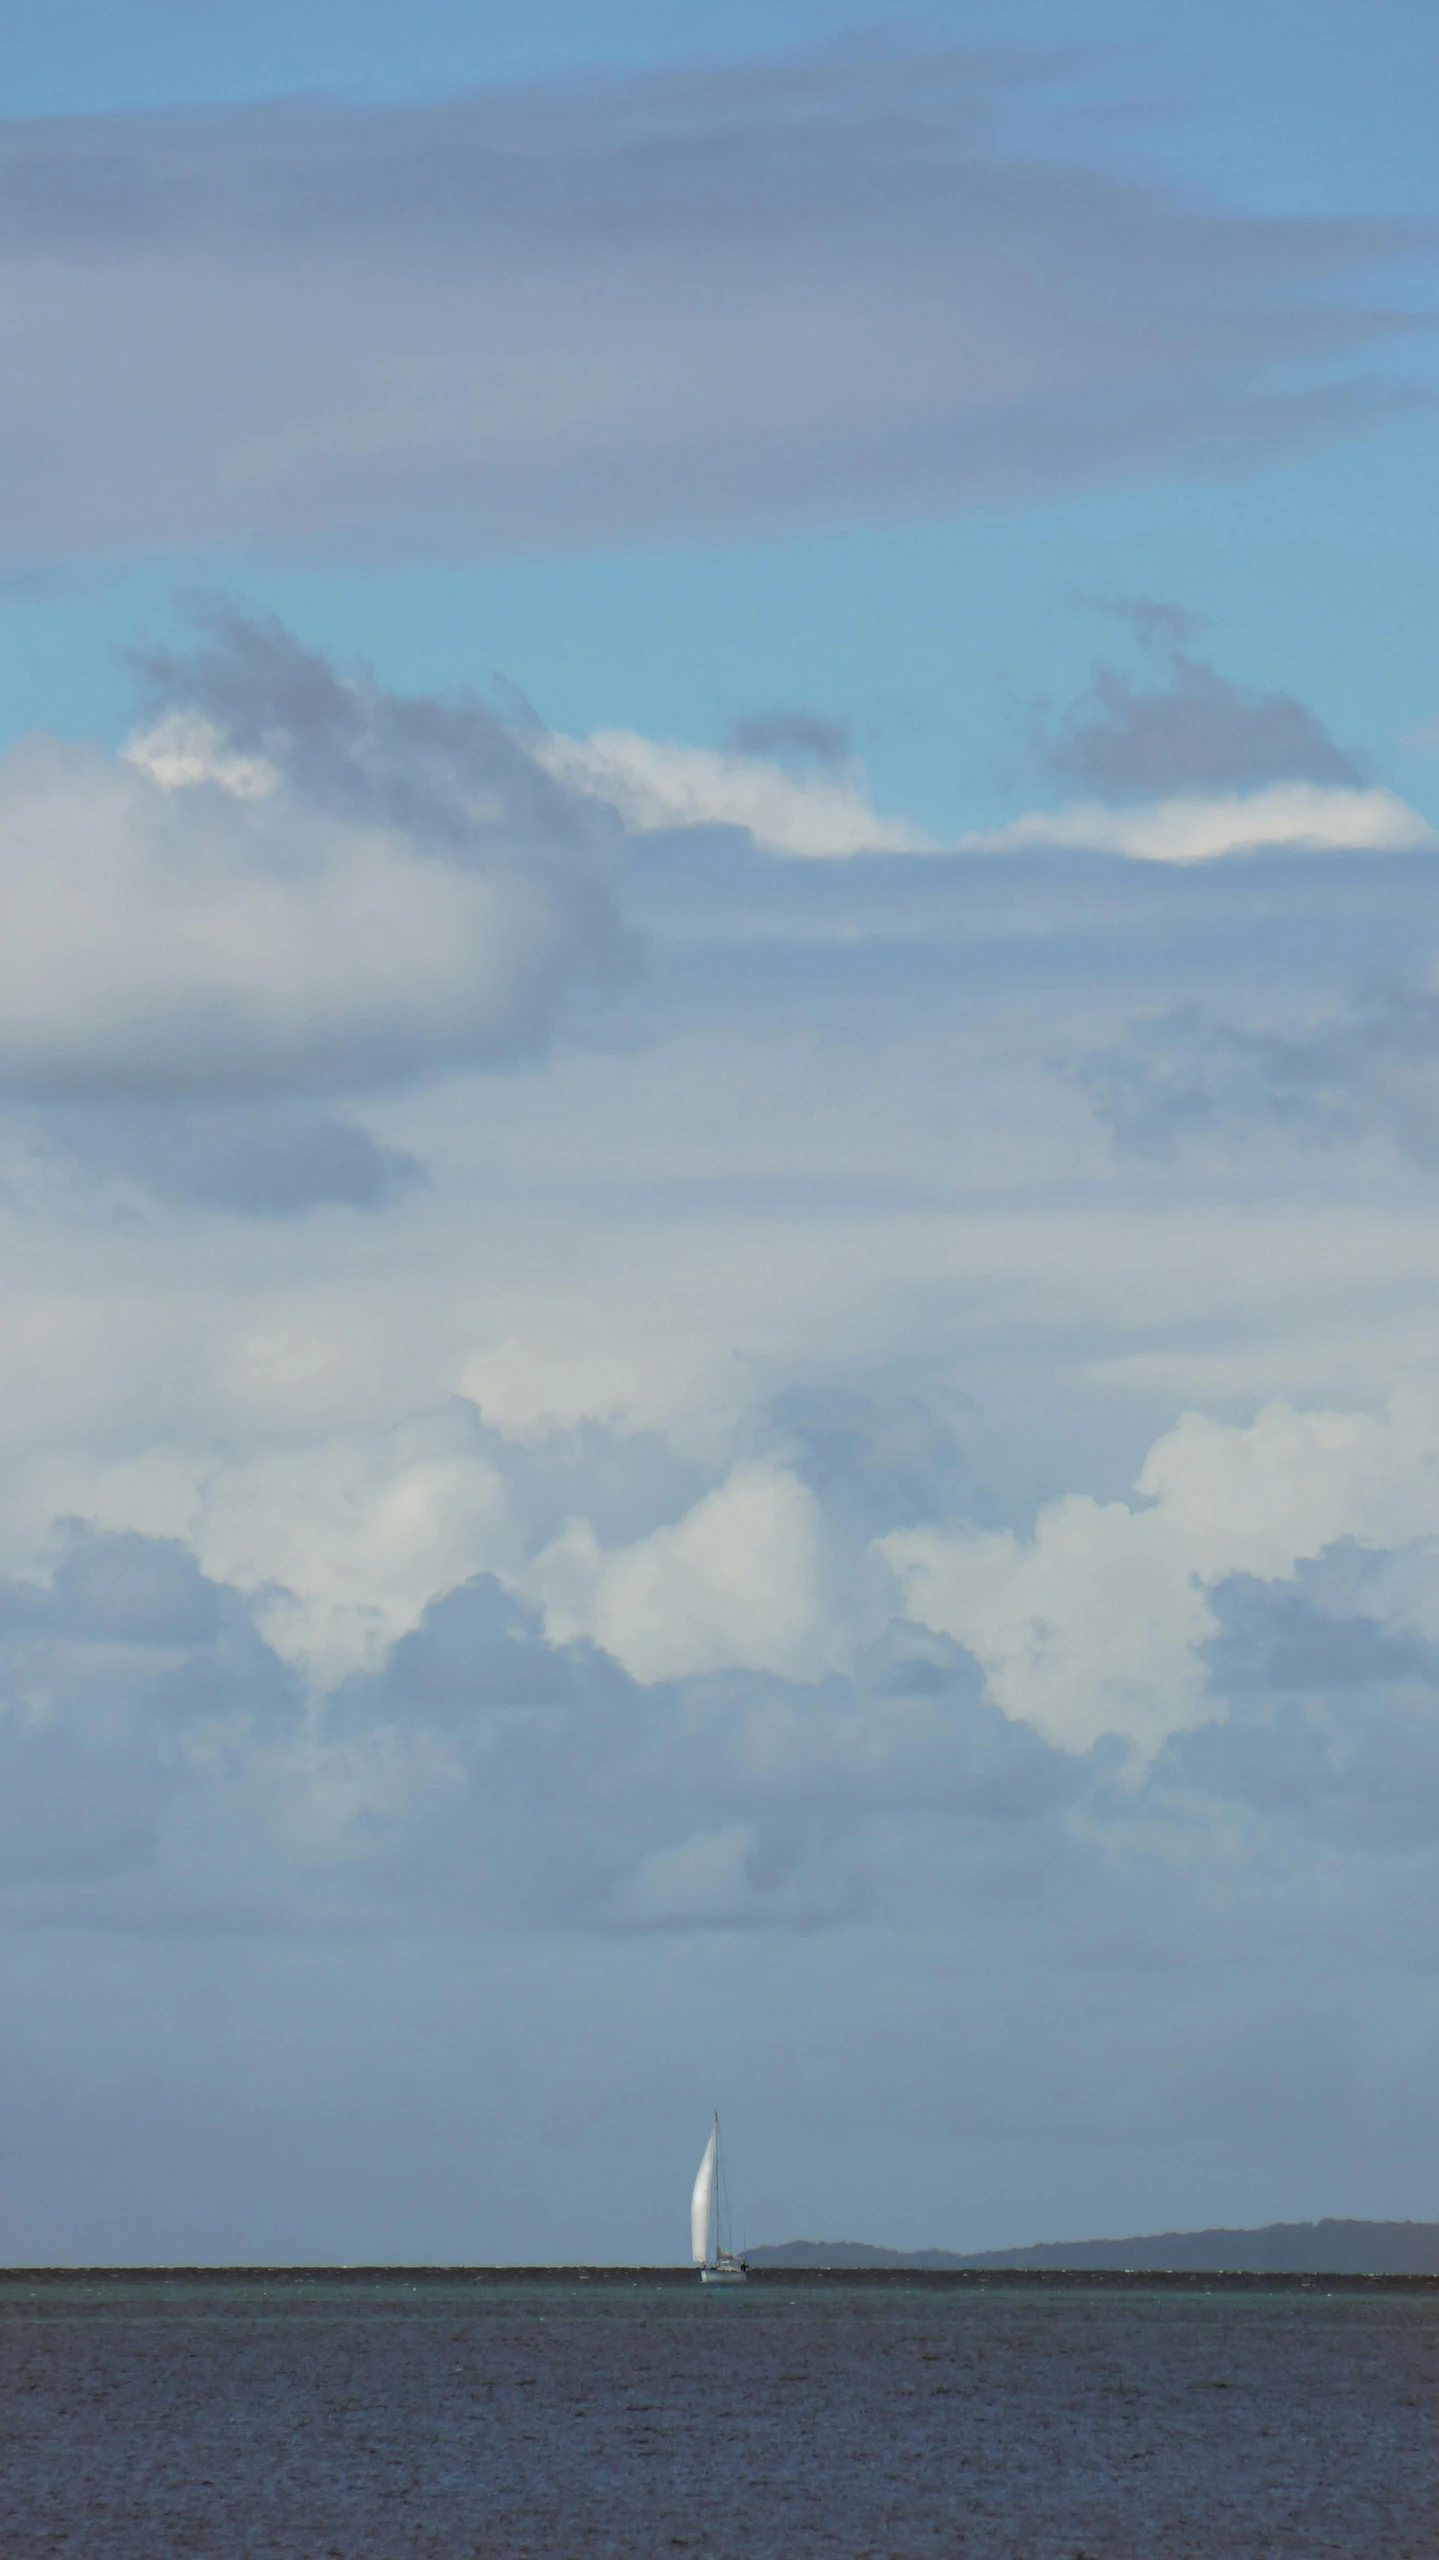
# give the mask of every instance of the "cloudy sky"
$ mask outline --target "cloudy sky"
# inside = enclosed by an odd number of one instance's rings
[[[953,0],[900,15],[834,5],[320,0],[7,0],[0,161],[0,1484],[0,2257],[10,2260],[678,2259],[708,2111],[724,2111],[741,2233],[958,2247],[1321,2214],[1439,2215],[1439,388],[1432,0],[1222,0],[1200,13],[1119,0]]]

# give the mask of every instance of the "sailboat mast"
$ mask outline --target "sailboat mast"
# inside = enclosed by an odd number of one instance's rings
[[[746,2268],[733,2254],[723,2183],[724,2175],[718,2112],[716,2108],[692,2192],[690,2229],[692,2262],[699,2265],[704,2284],[739,2284],[745,2281]]]

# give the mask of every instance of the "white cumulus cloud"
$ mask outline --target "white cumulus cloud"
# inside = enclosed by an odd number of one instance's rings
[[[997,828],[967,831],[950,844],[874,809],[860,772],[797,774],[764,757],[690,746],[607,729],[582,740],[551,734],[527,742],[535,759],[559,780],[608,804],[634,833],[720,824],[745,829],[760,848],[785,857],[823,861],[869,854],[1007,853],[1050,848],[1111,853],[1137,861],[1185,865],[1262,850],[1398,853],[1433,849],[1439,840],[1422,817],[1388,789],[1281,780],[1250,791],[1177,795],[1133,805],[1085,802],[1025,813]],[[186,748],[168,750],[177,765]]]
[[[811,1680],[836,1664],[845,1642],[829,1580],[821,1508],[810,1490],[785,1468],[741,1464],[679,1519],[626,1546],[604,1551],[587,1522],[574,1522],[537,1560],[533,1581],[546,1606],[547,1633],[556,1642],[588,1634],[642,1682],[742,1667]]]
[[[933,839],[872,809],[858,776],[796,775],[766,758],[654,740],[630,731],[602,730],[581,741],[554,734],[534,742],[531,751],[558,778],[608,803],[635,832],[720,825],[746,829],[765,850],[796,858],[831,859],[877,852],[924,853],[939,850]]]
[[[324,804],[193,716],[165,720],[118,759],[98,748],[32,737],[0,760],[0,1085],[35,1091],[268,1091],[300,1086],[360,1087],[452,1060],[483,1060],[533,1042],[565,984],[599,964],[608,926],[603,892],[578,869],[487,842],[484,824],[454,853],[378,807],[374,816]]]
[[[523,1553],[504,1476],[483,1447],[474,1409],[458,1401],[390,1424],[289,1437],[257,1434],[248,1448],[151,1448],[128,1462],[102,1466],[56,1457],[43,1470],[35,1496],[48,1512],[81,1516],[101,1531],[133,1530],[186,1543],[206,1573],[243,1591],[275,1652],[321,1685],[376,1660],[419,1621],[430,1601],[482,1571],[515,1580]]]
[[[1303,1411],[1274,1399],[1244,1428],[1191,1412],[1152,1446],[1136,1482],[1137,1503],[1103,1502],[1072,1492],[1044,1505],[1028,1540],[1008,1531],[958,1534],[927,1527],[896,1532],[881,1542],[915,1617],[973,1650],[1001,1707],[1067,1747],[1083,1749],[1104,1733],[1119,1734],[1145,1751],[1207,1714],[1201,1646],[1216,1628],[1208,1594],[1225,1576],[1240,1573],[1274,1581],[1343,1536],[1384,1550],[1439,1533],[1439,1417],[1420,1403],[1397,1403],[1386,1413]]]
[[[1271,847],[1316,852],[1368,851],[1388,853],[1430,849],[1439,841],[1424,820],[1393,793],[1383,788],[1354,788],[1286,780],[1249,792],[1171,797],[1125,808],[1096,803],[1073,804],[1058,810],[1029,812],[997,829],[969,832],[958,841],[960,851],[1002,853],[1047,847],[1108,852],[1136,860],[1185,864]]]
[[[276,1651],[322,1681],[379,1659],[396,1639],[417,1624],[428,1602],[482,1570],[513,1573],[519,1556],[504,1480],[475,1445],[472,1416],[459,1407],[379,1432],[355,1432],[253,1456],[206,1471],[190,1533],[207,1571],[255,1596],[257,1622]]]

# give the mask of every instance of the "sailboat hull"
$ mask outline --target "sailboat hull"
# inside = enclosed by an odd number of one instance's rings
[[[740,2268],[705,2266],[701,2271],[702,2284],[731,2286],[744,2284],[747,2280],[746,2271]]]

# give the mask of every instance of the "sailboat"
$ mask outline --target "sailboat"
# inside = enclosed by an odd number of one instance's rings
[[[700,2268],[703,2284],[740,2284],[746,2281],[747,2267],[744,2259],[736,2256],[730,2246],[720,2151],[719,2117],[717,2112],[696,2176],[691,2199],[691,2262]]]

